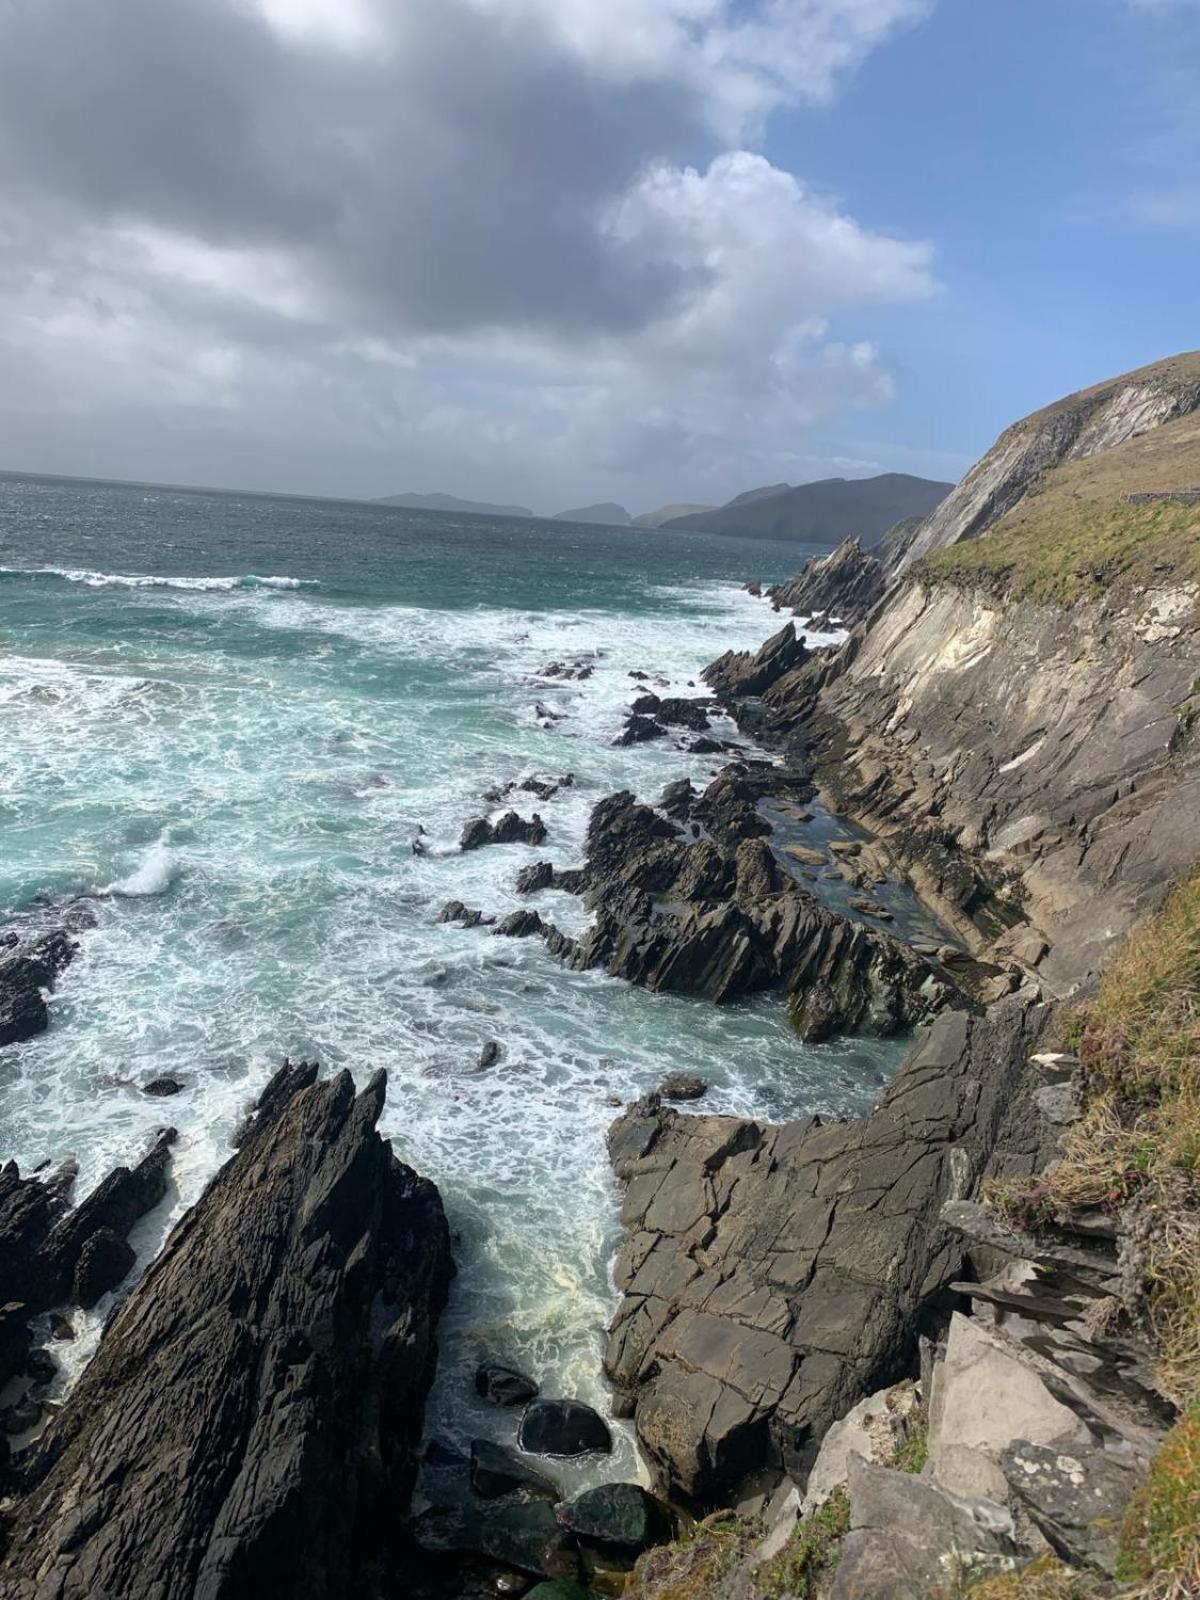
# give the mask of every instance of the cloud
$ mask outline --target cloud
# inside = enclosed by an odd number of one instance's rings
[[[111,453],[110,471],[234,478],[257,439],[260,481],[367,492],[445,476],[455,489],[558,498],[573,473],[599,489],[604,473],[632,486],[712,472],[716,449],[734,480],[757,456],[796,453],[799,434],[850,406],[886,400],[891,388],[876,352],[843,324],[857,308],[923,299],[935,290],[929,245],[878,235],[752,149],[770,112],[786,102],[826,102],[870,50],[929,11],[921,0],[290,0],[42,1],[0,10],[0,400],[10,440],[38,464],[72,465],[63,452]]]

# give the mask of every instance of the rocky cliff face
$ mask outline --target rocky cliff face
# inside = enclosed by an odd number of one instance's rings
[[[1063,462],[1089,457],[1200,408],[1200,353],[1193,352],[1160,362],[1067,397],[1013,425],[929,516],[901,554],[896,570],[903,573],[928,552],[983,534],[1024,498],[1047,470]]]
[[[261,1099],[238,1151],[176,1226],[162,1252],[110,1322],[98,1352],[41,1440],[22,1458],[18,1494],[8,1508],[0,1591],[9,1600],[67,1600],[103,1594],[111,1600],[238,1600],[253,1593],[316,1600],[392,1593],[380,1577],[412,1484],[424,1401],[436,1354],[432,1336],[450,1273],[448,1234],[437,1189],[398,1162],[374,1128],[384,1097],[382,1074],[359,1096],[346,1072],[318,1083],[315,1065],[281,1071]]]

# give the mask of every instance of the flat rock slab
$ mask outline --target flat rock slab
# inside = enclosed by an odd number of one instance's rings
[[[947,1013],[924,1035],[873,1113],[860,1121],[823,1125],[814,1118],[777,1128],[727,1117],[685,1115],[649,1098],[626,1111],[609,1132],[609,1154],[625,1188],[622,1218],[627,1233],[615,1271],[624,1298],[609,1333],[605,1369],[635,1416],[639,1439],[666,1488],[710,1505],[740,1478],[770,1463],[805,1472],[825,1429],[911,1357],[919,1308],[961,1274],[962,1238],[939,1222],[943,1202],[967,1196],[1003,1144],[1031,1071],[1027,1062],[1044,1022],[1044,1009],[1016,995],[984,1018]]]

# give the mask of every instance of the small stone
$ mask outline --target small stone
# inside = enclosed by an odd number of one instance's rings
[[[169,1097],[183,1091],[184,1085],[175,1078],[168,1076],[162,1076],[153,1079],[143,1086],[143,1093],[152,1097]]]

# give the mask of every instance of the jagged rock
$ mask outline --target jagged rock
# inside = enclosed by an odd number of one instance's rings
[[[84,1310],[91,1309],[103,1295],[117,1286],[131,1270],[136,1260],[135,1253],[130,1245],[108,1228],[100,1228],[88,1238],[80,1251],[72,1281],[72,1299]]]
[[[652,988],[694,994],[720,1003],[772,987],[786,988],[794,1024],[804,1039],[821,1040],[844,1028],[886,1034],[927,1019],[950,1000],[954,989],[928,962],[897,941],[823,905],[779,869],[769,848],[756,836],[768,826],[756,814],[765,774],[742,768],[724,773],[695,805],[716,837],[683,844],[668,821],[627,792],[608,797],[594,809],[588,832],[588,901],[595,914],[590,930],[567,949],[567,959],[577,967],[603,966],[609,973]]]
[[[697,733],[707,732],[710,727],[707,713],[713,704],[710,700],[684,697],[668,697],[660,700],[655,712],[657,719],[668,726],[681,726]]]
[[[519,1492],[535,1495],[555,1502],[560,1498],[560,1491],[554,1482],[522,1460],[515,1450],[489,1440],[477,1439],[472,1442],[470,1462],[470,1480],[473,1491],[484,1499],[496,1499]]]
[[[176,1078],[169,1076],[161,1076],[153,1079],[144,1085],[142,1092],[150,1097],[159,1098],[171,1097],[183,1091],[184,1085]]]
[[[433,1329],[450,1273],[448,1232],[436,1189],[397,1161],[374,1127],[384,1100],[382,1073],[358,1096],[347,1072],[317,1083],[315,1065],[287,1065],[267,1087],[235,1153],[173,1230],[163,1250],[110,1321],[97,1353],[29,1456],[11,1518],[0,1587],[13,1600],[103,1593],[115,1600],[220,1600],[280,1592],[310,1600],[369,1594],[373,1566],[389,1552],[415,1470],[423,1404],[434,1361]]]
[[[12,946],[12,952],[0,959],[0,1047],[25,1041],[44,1031],[48,1026],[50,1016],[42,991],[53,988],[60,975],[78,951],[78,944],[66,930],[55,930],[22,946],[19,942]]]
[[[797,636],[794,624],[789,621],[781,630],[766,641],[757,652],[728,651],[708,666],[701,675],[704,682],[722,699],[761,695],[786,674],[792,672],[804,662],[808,652],[802,639]]]
[[[547,926],[536,911],[528,910],[517,910],[500,920],[493,929],[493,936],[520,938],[543,935]]]
[[[679,1072],[668,1075],[659,1086],[658,1093],[662,1099],[673,1101],[689,1101],[701,1098],[708,1092],[708,1082],[698,1075]]]
[[[863,552],[857,538],[847,538],[828,556],[811,558],[799,574],[786,582],[772,587],[766,591],[776,610],[785,608],[816,623],[819,614],[830,613],[848,625],[864,619],[883,596],[887,587],[887,577],[883,563],[874,555]]]
[[[619,1482],[592,1487],[556,1509],[558,1520],[565,1529],[581,1542],[613,1547],[630,1558],[671,1536],[671,1519],[664,1505],[636,1483]]]
[[[555,884],[555,868],[551,862],[543,861],[524,867],[519,871],[516,882],[516,893],[524,895],[538,892]]]
[[[487,916],[479,908],[469,907],[459,900],[452,900],[445,903],[436,919],[440,923],[457,923],[466,928],[491,925],[495,919]]]
[[[863,1399],[826,1432],[812,1470],[806,1482],[801,1511],[806,1515],[823,1505],[837,1488],[847,1483],[851,1455],[882,1466],[891,1466],[896,1453],[914,1434],[919,1423],[920,1395],[912,1380],[907,1379]]]
[[[536,1398],[539,1391],[535,1382],[517,1371],[502,1365],[487,1363],[478,1366],[475,1377],[475,1388],[478,1395],[494,1404],[505,1407],[525,1403]]]
[[[872,1114],[859,1121],[824,1125],[815,1118],[776,1128],[728,1117],[686,1115],[648,1099],[617,1119],[608,1135],[611,1160],[625,1188],[622,1218],[626,1233],[615,1271],[623,1299],[611,1328],[604,1363],[624,1409],[632,1409],[642,1447],[664,1485],[709,1506],[745,1475],[773,1461],[800,1475],[811,1463],[815,1443],[838,1417],[914,1357],[919,1312],[960,1275],[963,1242],[938,1222],[941,1205],[952,1196],[968,1194],[1004,1147],[1033,1074],[1027,1059],[1045,1022],[1045,1009],[1015,995],[985,1017],[946,1013],[925,1034]]]
[[[622,733],[612,741],[615,746],[625,746],[665,737],[667,733],[666,726],[651,717],[631,714],[627,719]]]
[[[633,715],[650,717],[657,713],[662,703],[660,697],[651,692],[638,695],[631,703],[630,710]]]
[[[1014,1500],[1024,1509],[1055,1551],[1072,1564],[1096,1568],[1111,1577],[1115,1571],[1122,1525],[1128,1508],[1146,1475],[1137,1459],[1128,1454],[1119,1455],[1095,1445],[1046,1447],[1019,1440],[1001,1453],[999,1461]]]
[[[685,820],[690,813],[692,805],[696,797],[696,792],[690,780],[685,778],[673,782],[665,786],[657,803],[658,809],[675,820]]]
[[[926,1600],[943,1589],[948,1579],[967,1582],[1010,1569],[1021,1549],[1011,1517],[1003,1507],[983,1499],[968,1500],[950,1495],[927,1480],[874,1465],[854,1455],[848,1469],[852,1527],[844,1538],[829,1600]]]
[[[519,1433],[519,1443],[522,1450],[534,1454],[569,1457],[593,1452],[610,1453],[612,1446],[611,1435],[606,1423],[592,1407],[574,1400],[552,1399],[538,1399],[529,1406],[522,1418]]]
[[[929,1409],[929,1463],[932,1475],[942,1487],[956,1494],[1005,1501],[1009,1489],[998,1459],[1018,1438],[1039,1445],[1059,1442],[1065,1450],[1090,1444],[1090,1434],[1075,1412],[1056,1399],[1036,1370],[1007,1339],[986,1328],[978,1319],[953,1314],[944,1360],[935,1366]]]
[[[535,845],[543,844],[547,836],[547,830],[541,817],[536,813],[529,819],[523,819],[514,811],[509,810],[493,823],[484,818],[477,818],[465,824],[460,840],[460,849],[466,851],[492,844],[525,843]]]

